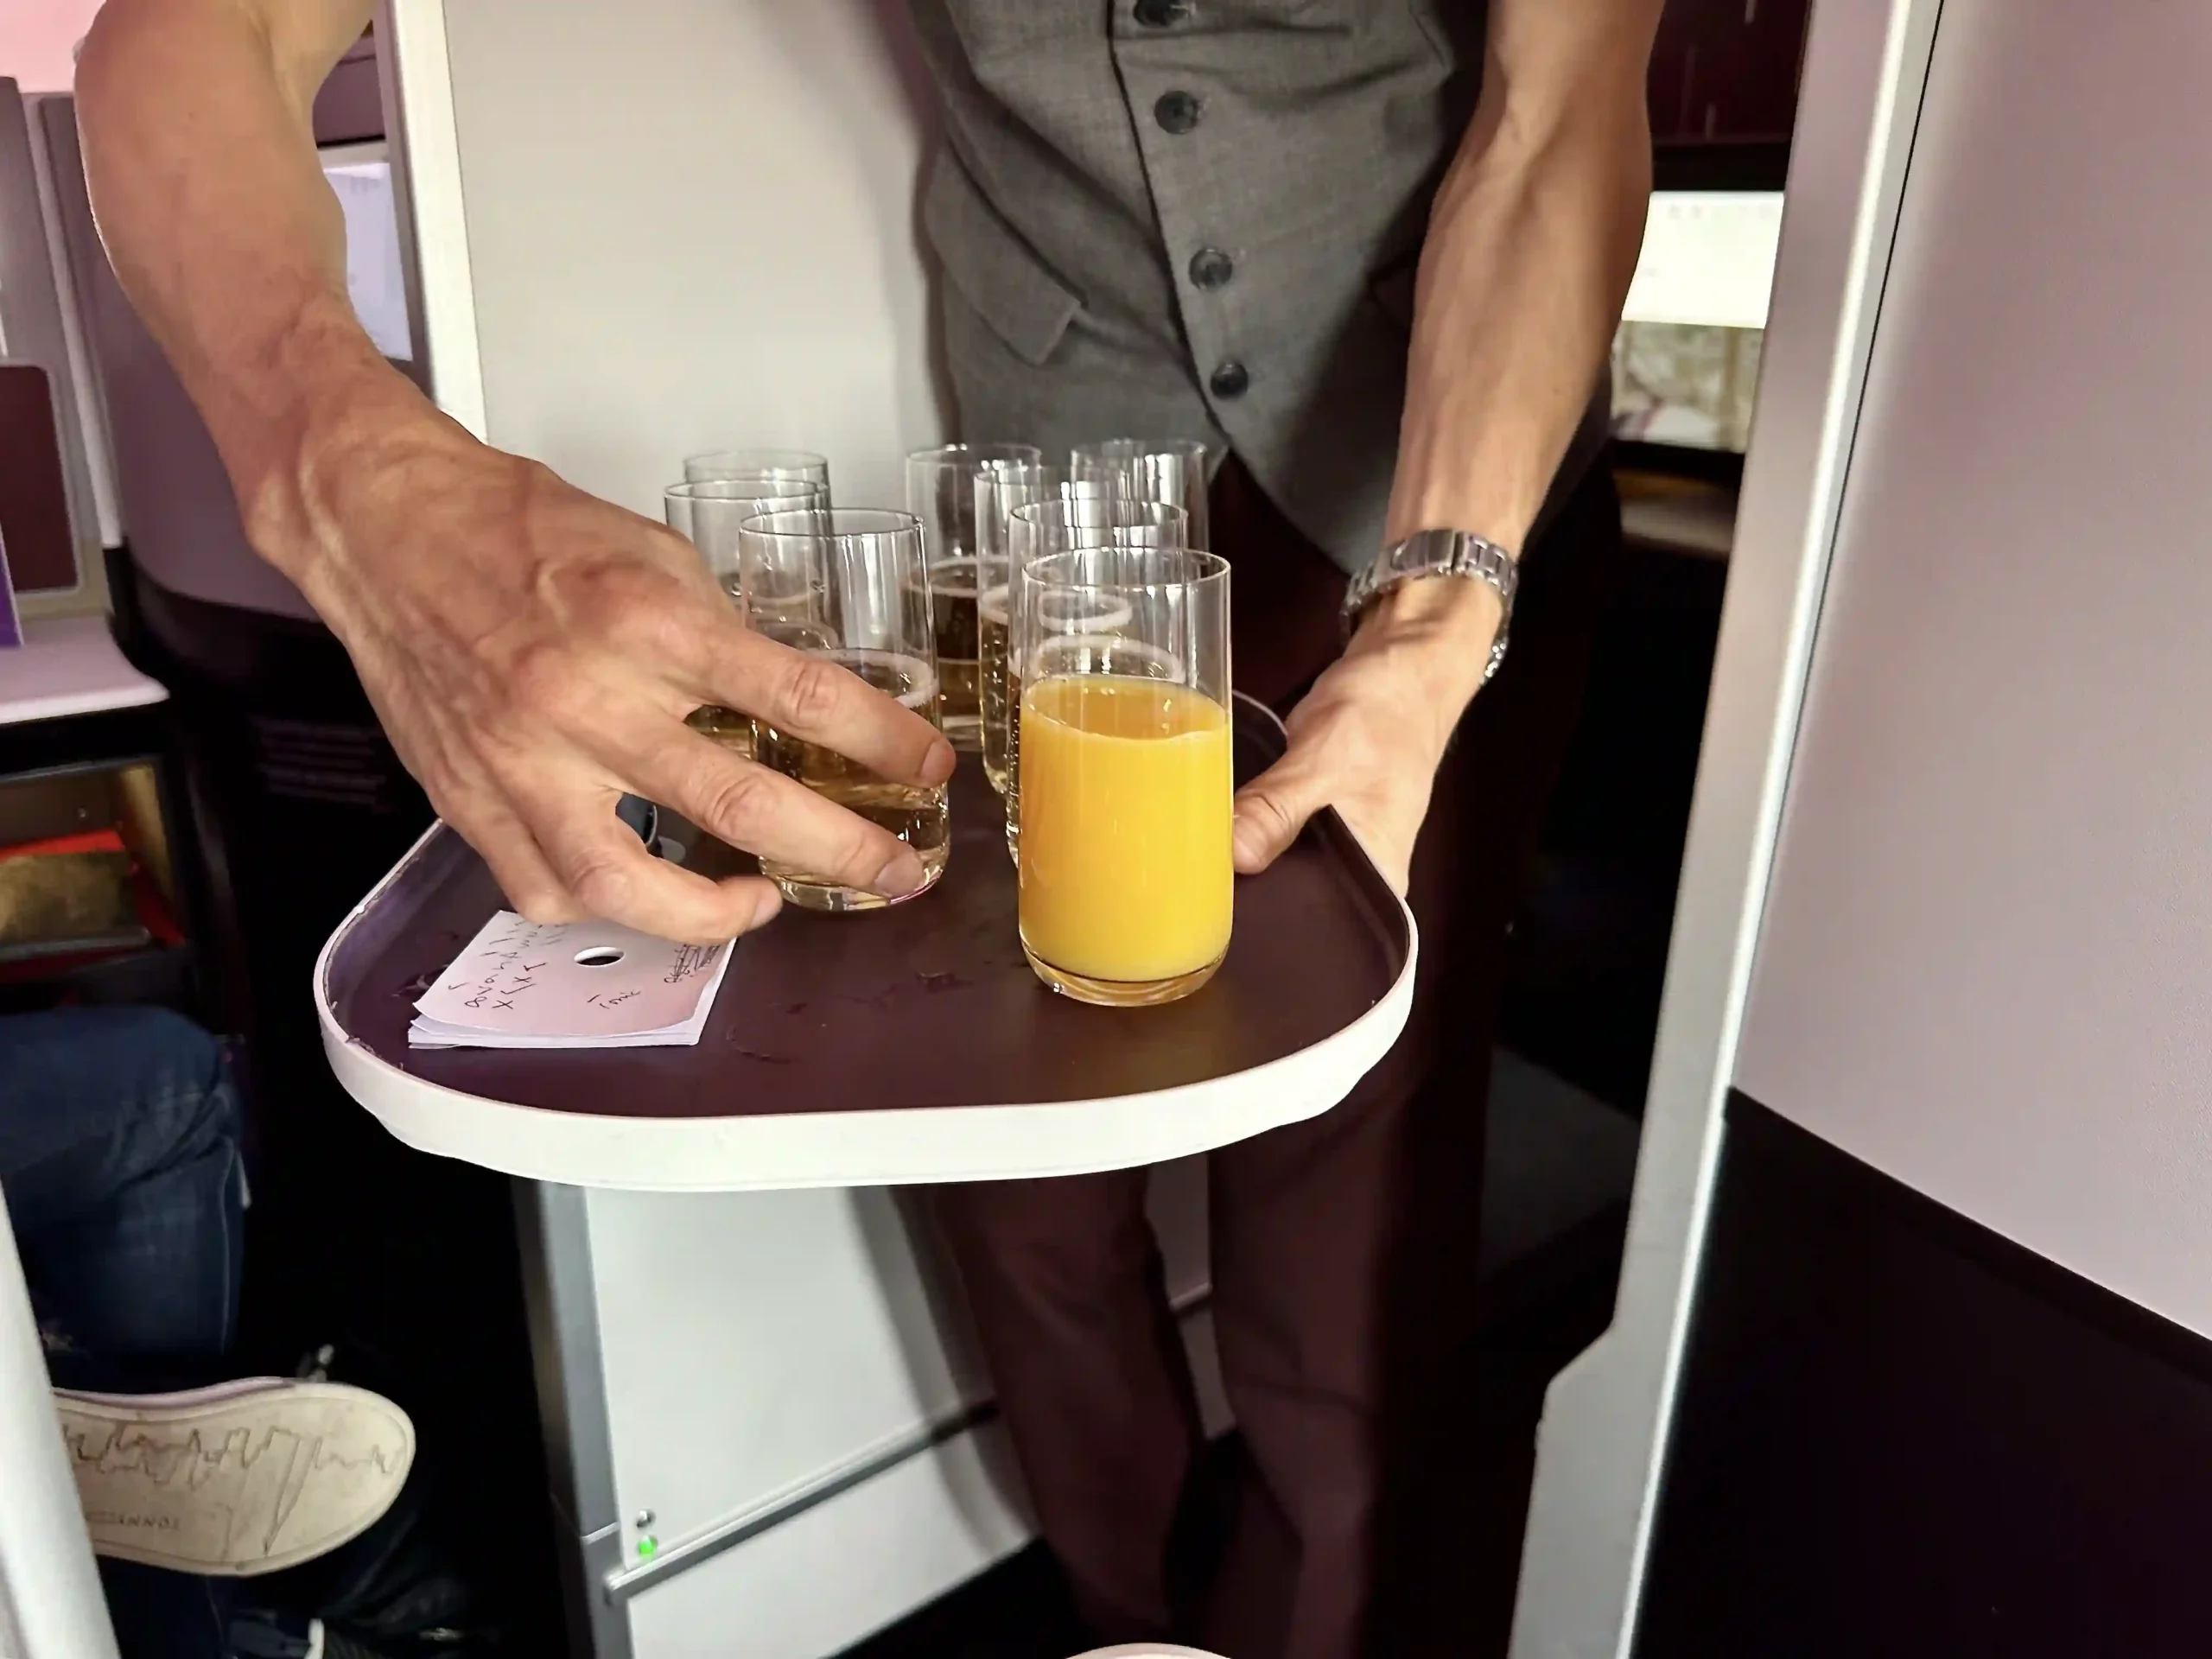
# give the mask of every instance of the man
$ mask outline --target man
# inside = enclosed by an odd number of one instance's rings
[[[1117,1637],[1191,1624],[1235,1659],[1337,1655],[1444,1630],[1409,1562],[1434,1535],[1419,1466],[1447,1466],[1437,1445],[1466,1320],[1489,1028],[1514,880],[1570,716],[1594,593],[1618,526],[1586,417],[1637,255],[1649,179],[1643,79],[1659,0],[917,0],[948,121],[925,210],[944,266],[950,360],[967,429],[1051,446],[1116,432],[1204,436],[1231,455],[1217,482],[1218,547],[1236,562],[1238,683],[1291,709],[1288,755],[1237,798],[1237,868],[1262,870],[1324,805],[1339,810],[1421,919],[1424,974],[1408,1037],[1353,1098],[1322,1120],[1219,1154],[1212,1172],[1217,1331],[1248,1458],[1219,1569],[1197,1587],[1169,1583],[1167,1541],[1192,1465],[1196,1425],[1141,1218],[1141,1173],[947,1192],[941,1205],[1039,1513],[1091,1622]],[[902,779],[942,779],[953,758],[928,727],[847,679],[735,627],[690,553],[664,531],[469,439],[381,361],[346,303],[339,220],[309,151],[307,110],[319,79],[366,20],[367,0],[109,0],[79,67],[88,166],[117,268],[206,416],[258,551],[295,582],[346,643],[397,747],[442,812],[483,852],[515,906],[541,919],[599,912],[671,937],[715,940],[766,921],[777,901],[760,880],[710,881],[650,858],[613,812],[625,790],[675,806],[727,840],[890,894],[919,881],[914,856],[882,833],[684,729],[683,715],[707,702],[753,710]],[[1549,499],[1503,671],[1491,689],[1520,569]],[[1393,328],[1392,281],[1413,272],[1408,323]]]

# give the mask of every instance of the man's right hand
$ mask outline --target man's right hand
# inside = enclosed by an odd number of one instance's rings
[[[775,912],[776,890],[760,878],[713,882],[654,858],[615,815],[626,791],[674,808],[729,842],[886,895],[914,891],[923,878],[917,855],[886,832],[690,730],[683,717],[709,702],[763,716],[899,780],[941,783],[953,769],[952,752],[931,725],[835,666],[791,652],[747,632],[690,548],[667,530],[573,489],[543,467],[487,448],[437,411],[379,355],[346,296],[345,223],[317,160],[309,113],[326,73],[371,21],[373,0],[105,0],[79,60],[79,124],[99,226],[124,287],[190,392],[225,461],[255,549],[292,579],[346,645],[400,754],[442,815],[484,855],[515,908],[541,921],[599,914],[659,935],[705,943],[729,938]]]
[[[747,630],[690,546],[668,530],[571,487],[543,467],[486,447],[446,419],[422,408],[364,423],[365,437],[340,439],[287,491],[295,510],[250,514],[257,543],[293,577],[348,648],[395,746],[439,811],[487,861],[513,908],[537,921],[600,915],[660,936],[705,943],[730,938],[773,916],[779,902],[774,886],[759,876],[712,881],[654,857],[614,812],[626,791],[673,808],[726,842],[887,896],[912,892],[924,880],[916,853],[886,831],[691,730],[683,717],[709,702],[760,716],[901,781],[942,783],[955,765],[950,747],[931,724],[834,664],[788,650]]]

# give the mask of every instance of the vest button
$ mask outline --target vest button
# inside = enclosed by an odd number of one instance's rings
[[[1223,362],[1215,367],[1209,378],[1209,386],[1214,396],[1224,400],[1239,398],[1248,391],[1250,382],[1249,372],[1241,362],[1232,359]]]
[[[1136,0],[1134,10],[1135,20],[1141,26],[1156,29],[1171,27],[1186,20],[1190,9],[1186,0]]]
[[[1188,92],[1174,91],[1162,95],[1154,105],[1154,114],[1159,125],[1168,133],[1179,136],[1190,132],[1198,124],[1200,108],[1198,99]]]
[[[1230,283],[1235,272],[1235,264],[1230,255],[1221,250],[1209,247],[1201,249],[1192,257],[1188,267],[1189,276],[1194,285],[1203,290],[1218,289]]]

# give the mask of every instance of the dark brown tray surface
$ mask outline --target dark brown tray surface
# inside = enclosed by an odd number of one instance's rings
[[[1119,1011],[1080,1005],[1045,990],[1026,963],[1016,933],[1016,877],[1005,848],[1000,805],[974,758],[964,755],[953,785],[954,849],[945,876],[928,895],[881,912],[837,918],[787,910],[770,926],[741,942],[697,1047],[588,1052],[414,1051],[405,1042],[413,1002],[502,902],[487,869],[458,836],[442,830],[346,931],[329,958],[329,1002],[346,1033],[411,1076],[476,1096],[552,1110],[658,1118],[1048,1103],[1145,1093],[1249,1070],[1296,1052],[1347,1027],[1386,995],[1405,965],[1410,944],[1402,910],[1339,820],[1326,813],[1266,875],[1238,880],[1233,944],[1221,971],[1199,994],[1166,1007]],[[1281,729],[1262,709],[1239,702],[1236,737],[1240,784],[1281,752]]]

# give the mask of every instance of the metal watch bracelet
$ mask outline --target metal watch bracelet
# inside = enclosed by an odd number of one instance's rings
[[[1348,639],[1368,607],[1383,594],[1408,582],[1428,577],[1450,576],[1485,582],[1500,594],[1501,617],[1484,671],[1484,683],[1495,675],[1506,652],[1519,571],[1515,556],[1497,544],[1470,532],[1445,530],[1421,531],[1384,550],[1370,565],[1351,578],[1343,604],[1343,623]]]

